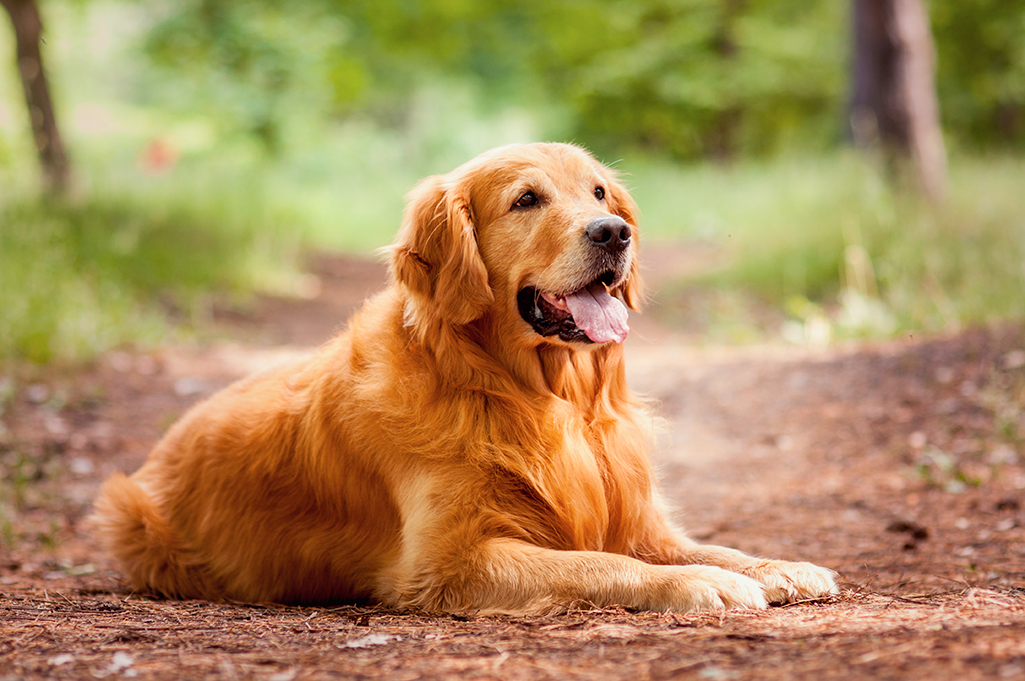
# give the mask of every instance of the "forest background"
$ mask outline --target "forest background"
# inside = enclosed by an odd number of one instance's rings
[[[0,356],[0,360],[81,359],[126,342],[153,344],[203,331],[216,300],[243,307],[253,290],[303,297],[314,294],[317,281],[305,272],[305,254],[319,249],[368,253],[390,241],[401,218],[402,196],[420,177],[449,170],[487,148],[510,142],[549,140],[581,143],[622,172],[640,205],[647,248],[669,241],[689,243],[703,263],[696,274],[670,285],[689,296],[688,320],[718,342],[781,337],[796,343],[954,328],[1022,316],[1025,299],[1025,0],[934,0],[926,2],[936,53],[935,89],[949,165],[946,192],[937,200],[924,199],[872,131],[851,114],[855,87],[854,5],[823,0],[559,0],[511,4],[492,0],[224,1],[41,0],[44,63],[68,160],[68,179],[57,192],[38,167],[30,113],[22,96],[12,28],[0,22]]]

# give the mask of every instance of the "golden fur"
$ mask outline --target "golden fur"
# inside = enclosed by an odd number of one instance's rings
[[[764,607],[767,602],[819,596],[835,590],[832,571],[806,563],[760,560],[726,548],[698,545],[668,523],[648,464],[653,417],[626,386],[621,344],[571,342],[540,335],[517,313],[516,294],[526,286],[563,294],[593,281],[582,231],[593,219],[619,215],[637,235],[636,206],[611,172],[578,147],[557,144],[502,146],[447,174],[427,179],[411,192],[403,225],[391,252],[392,283],[351,319],[348,329],[306,361],[242,380],[193,408],[171,429],[132,478],[115,474],[103,487],[93,519],[99,539],[120,562],[134,587],[174,597],[296,603],[381,602],[397,607],[449,612],[538,613],[577,603],[682,611],[731,607]],[[634,238],[621,258],[609,291],[635,310],[642,296]],[[514,207],[527,191],[539,198],[536,206]]]

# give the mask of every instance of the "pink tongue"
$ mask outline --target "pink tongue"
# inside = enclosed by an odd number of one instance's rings
[[[577,327],[584,331],[590,340],[596,343],[604,343],[609,341],[624,342],[629,330],[627,308],[620,300],[612,296],[601,283],[596,283],[587,288],[565,297],[565,301]]]

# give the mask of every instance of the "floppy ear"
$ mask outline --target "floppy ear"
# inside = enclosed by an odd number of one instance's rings
[[[392,271],[394,277],[416,295],[434,305],[441,317],[454,324],[466,324],[480,317],[495,299],[488,283],[488,274],[479,253],[467,195],[449,185],[444,176],[434,176],[422,181],[409,193],[403,223],[392,250]]]
[[[639,310],[641,305],[645,298],[644,286],[640,276],[638,255],[639,233],[637,218],[639,211],[637,205],[624,187],[617,180],[613,179],[608,182],[607,193],[607,200],[610,212],[623,218],[630,226],[634,243],[634,249],[629,276],[621,288],[625,302],[632,310]]]

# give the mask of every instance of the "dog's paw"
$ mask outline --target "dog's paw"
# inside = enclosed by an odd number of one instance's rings
[[[764,585],[755,579],[719,568],[707,566],[680,566],[674,568],[676,589],[666,609],[681,612],[693,612],[734,608],[763,609],[767,607]]]
[[[770,603],[787,603],[801,600],[819,598],[839,592],[836,583],[837,574],[829,569],[805,562],[793,562],[777,560],[764,560],[754,566],[743,570],[743,574],[750,576],[764,585],[766,597]]]

